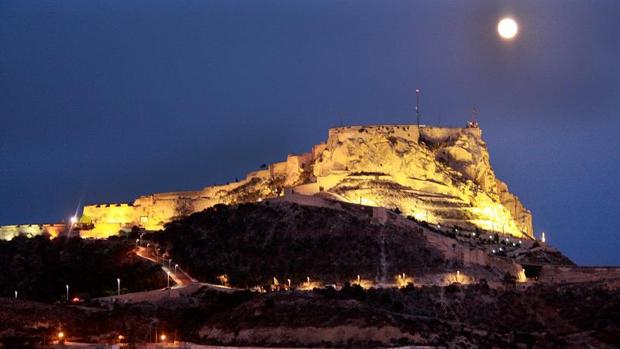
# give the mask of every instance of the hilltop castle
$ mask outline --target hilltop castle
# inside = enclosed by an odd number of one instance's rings
[[[327,141],[314,146],[309,152],[298,155],[288,155],[286,161],[270,164],[248,174],[245,179],[227,184],[206,187],[198,191],[160,193],[142,196],[130,203],[86,205],[78,223],[81,236],[100,238],[118,234],[119,230],[128,230],[135,226],[148,230],[158,230],[173,219],[206,209],[217,204],[231,204],[260,201],[284,195],[288,190],[303,195],[317,195],[357,204],[390,208],[421,221],[465,229],[478,229],[508,234],[517,237],[533,237],[531,214],[513,194],[508,191],[507,185],[496,177],[490,163],[488,151],[478,127],[448,128],[411,125],[374,125],[330,128]],[[0,227],[0,238],[8,239],[20,233],[34,234],[48,232],[54,235],[59,233],[59,228],[49,229],[42,225]]]

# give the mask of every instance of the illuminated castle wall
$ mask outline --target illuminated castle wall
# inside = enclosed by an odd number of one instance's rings
[[[310,152],[298,155],[289,155],[285,161],[272,164],[250,173],[242,180],[222,185],[210,186],[197,191],[152,194],[139,197],[132,203],[89,205],[84,207],[80,222],[94,225],[93,229],[80,231],[83,237],[106,237],[135,226],[156,231],[176,217],[187,215],[218,204],[231,204],[257,201],[282,195],[285,189],[294,190],[297,194],[326,196],[338,200],[367,205],[399,209],[403,214],[436,224],[472,229],[478,228],[518,236],[532,236],[532,215],[495,175],[491,167],[486,145],[478,128],[459,128],[419,127],[415,125],[372,125],[330,128],[327,141],[313,147]]]
[[[38,235],[48,234],[53,237],[59,236],[67,231],[67,225],[63,223],[59,223],[55,224],[34,224],[14,225],[10,225],[0,226],[0,240],[10,240],[20,235],[30,237]]]

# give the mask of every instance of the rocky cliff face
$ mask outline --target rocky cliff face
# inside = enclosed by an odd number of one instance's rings
[[[513,194],[509,193],[505,184],[496,178],[490,164],[488,151],[478,128],[443,128],[423,127],[418,131],[417,126],[374,126],[370,127],[351,127],[332,129],[326,146],[314,164],[314,173],[322,190],[347,201],[370,205],[397,208],[405,215],[413,215],[416,219],[449,226],[454,225],[469,229],[477,227],[485,230],[503,232],[516,236],[532,235],[531,215]]]
[[[286,161],[269,165],[263,169],[251,173],[243,180],[223,185],[206,187],[202,191],[156,194],[140,197],[131,205],[123,207],[123,216],[111,215],[114,205],[86,206],[83,214],[96,228],[84,234],[88,236],[104,236],[121,228],[135,225],[157,230],[173,218],[204,209],[219,203],[230,204],[257,201],[283,195],[287,189],[306,195],[321,195],[348,202],[398,209],[402,214],[414,216],[418,220],[465,229],[480,229],[518,236],[532,236],[531,214],[495,175],[491,166],[487,149],[478,128],[454,128],[418,127],[414,125],[379,125],[375,126],[353,126],[330,129],[327,142],[315,146],[310,153],[288,156]]]

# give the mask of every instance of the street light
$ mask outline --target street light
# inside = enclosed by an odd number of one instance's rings
[[[16,300],[18,296],[18,291],[16,290],[14,291],[15,297]]]
[[[167,273],[167,289],[170,289],[170,273],[169,271],[165,272]]]
[[[177,275],[177,270],[179,266],[178,264],[175,264],[175,269],[174,274],[175,272],[175,278]]]
[[[117,278],[117,291],[119,297],[120,295],[120,282],[121,282],[120,278]]]
[[[69,302],[69,286],[68,284],[64,285],[66,286],[66,301]]]
[[[73,215],[75,216],[70,217],[70,221],[71,225],[75,225],[76,224],[78,220],[77,216]]]
[[[165,334],[161,334],[160,339],[162,342],[165,342],[167,337]]]
[[[64,344],[65,336],[65,335],[62,331],[58,331],[60,332],[57,335],[59,344]]]

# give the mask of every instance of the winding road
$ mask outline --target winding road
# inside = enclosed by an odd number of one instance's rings
[[[147,302],[157,302],[167,298],[173,298],[190,296],[203,288],[223,292],[231,293],[241,290],[236,288],[213,284],[200,282],[192,277],[180,267],[175,268],[172,263],[169,269],[166,261],[162,262],[162,259],[154,254],[152,250],[139,245],[135,250],[136,255],[160,266],[163,272],[170,276],[171,281],[175,284],[168,288],[129,293],[118,295],[98,298],[97,300],[104,303],[109,303],[122,302],[126,303]]]

